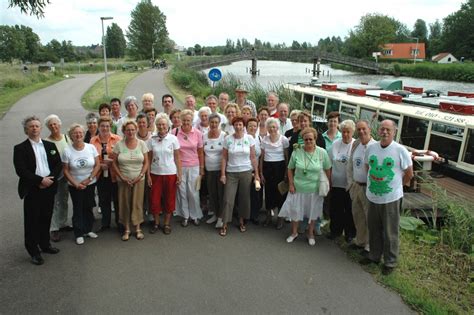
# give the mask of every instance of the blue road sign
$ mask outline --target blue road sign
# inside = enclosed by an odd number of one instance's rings
[[[215,68],[214,68],[210,70],[208,76],[210,80],[214,82],[219,81],[222,77],[222,73],[219,69]]]

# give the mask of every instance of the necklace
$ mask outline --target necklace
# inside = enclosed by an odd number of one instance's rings
[[[306,177],[307,173],[308,167],[311,163],[313,160],[314,155],[316,150],[310,155],[305,151],[304,152],[304,166],[303,173]]]

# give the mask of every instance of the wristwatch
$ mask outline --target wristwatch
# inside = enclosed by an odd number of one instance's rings
[[[88,178],[91,182],[94,181],[95,177],[93,176],[89,176],[89,178]]]

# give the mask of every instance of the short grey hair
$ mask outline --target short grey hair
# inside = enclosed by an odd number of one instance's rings
[[[211,109],[207,106],[202,106],[198,111],[198,115],[199,115],[203,112],[206,112],[209,116],[211,113]]]
[[[266,128],[268,129],[271,124],[275,124],[278,128],[279,130],[279,120],[275,118],[271,117],[272,118],[268,118],[265,123]]]
[[[86,123],[88,123],[94,120],[96,120],[96,122],[97,122],[99,118],[97,114],[92,112],[91,112],[87,114],[85,118],[86,119]]]
[[[38,121],[41,125],[41,121],[39,117],[35,115],[31,115],[26,117],[22,120],[22,124],[24,131],[24,133],[27,134],[27,126],[30,121]]]
[[[267,100],[270,96],[272,96],[276,97],[278,103],[279,101],[279,97],[277,93],[275,92],[271,92],[273,91],[267,93],[267,98],[266,96]]]
[[[221,122],[221,118],[220,115],[217,114],[217,113],[213,113],[209,116],[208,120],[209,119],[210,122],[212,119],[218,119],[219,123]]]
[[[128,106],[132,103],[136,105],[138,109],[138,102],[136,97],[134,96],[128,96],[124,101],[124,105],[127,110]]]
[[[158,121],[163,120],[165,120],[167,124],[168,128],[169,129],[172,124],[169,117],[166,113],[161,113],[157,114],[154,122],[155,126],[157,125]]]
[[[60,119],[57,115],[53,114],[49,115],[44,119],[44,124],[47,128],[49,124],[52,120],[54,120],[60,125],[62,125],[62,123]]]
[[[339,126],[339,128],[342,132],[343,129],[350,129],[353,133],[355,130],[355,124],[353,120],[348,119],[343,121],[342,121]]]
[[[218,98],[214,95],[210,95],[205,99],[206,105],[208,101],[212,99],[216,101],[217,102],[218,102]]]
[[[69,127],[68,132],[69,139],[70,137],[72,140],[72,134],[74,130],[78,128],[82,129],[82,130],[85,136],[85,130],[84,126],[78,123],[74,123]]]

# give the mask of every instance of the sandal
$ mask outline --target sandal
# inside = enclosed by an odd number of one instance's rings
[[[143,230],[137,230],[136,233],[136,238],[137,240],[141,240],[144,239],[144,235],[142,231]]]
[[[240,232],[244,233],[245,231],[246,233],[246,226],[243,224],[242,223],[239,227]]]
[[[169,224],[165,224],[167,225],[164,225],[163,229],[163,233],[167,235],[169,235],[171,232],[171,226]]]
[[[130,231],[124,231],[124,235],[123,233],[121,240],[122,238],[122,241],[128,241],[130,236]]]
[[[159,229],[159,225],[158,224],[154,224],[150,229],[149,233],[152,234],[156,233]]]
[[[225,226],[221,228],[219,232],[219,235],[225,237],[227,234],[227,226]]]

